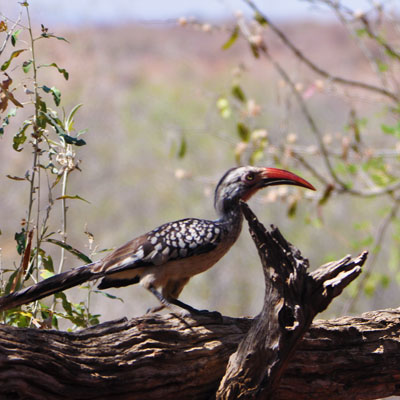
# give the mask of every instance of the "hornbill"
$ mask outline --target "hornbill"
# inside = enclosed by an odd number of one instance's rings
[[[177,299],[190,277],[210,269],[220,258],[224,256],[237,239],[241,231],[243,218],[239,201],[247,201],[261,188],[274,185],[294,185],[315,190],[312,184],[292,173],[281,169],[249,166],[228,169],[215,188],[214,205],[219,218],[215,220],[208,220],[193,218],[182,219],[164,224],[128,242],[100,260],[53,276],[36,284],[0,298],[0,311],[19,306],[45,297],[91,280],[101,279],[98,289],[125,286],[138,283],[155,295],[161,304],[151,311],[156,311],[173,304],[194,313],[199,311]]]

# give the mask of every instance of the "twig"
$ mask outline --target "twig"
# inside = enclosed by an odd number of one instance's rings
[[[368,61],[374,73],[379,77],[381,82],[383,86],[388,86],[384,75],[380,71],[376,61],[372,55],[371,52],[357,34],[355,35],[348,21],[343,14],[343,7],[348,14],[354,15],[353,10],[348,9],[341,4],[337,1],[325,0],[318,0],[320,1],[328,6],[328,7],[332,8],[337,17],[349,34],[349,36],[353,38],[355,42]]]
[[[302,156],[297,152],[292,150],[292,156],[300,162],[312,175],[318,179],[321,183],[326,184],[327,182],[324,176],[318,172],[318,170],[305,160],[303,156]]]
[[[400,207],[400,198],[397,198],[390,212],[386,217],[381,223],[378,228],[376,232],[374,243],[374,247],[375,251],[373,251],[370,260],[368,264],[364,269],[364,273],[361,279],[357,282],[357,286],[355,292],[355,296],[348,302],[344,305],[343,310],[343,314],[348,314],[352,309],[358,300],[362,292],[362,289],[369,278],[371,276],[372,270],[379,254],[379,249],[380,249],[387,230],[391,224],[392,220],[396,217]]]
[[[17,26],[20,22],[22,14],[22,12],[21,10],[17,19],[14,23],[11,29],[7,33],[3,43],[1,47],[0,48],[0,57],[1,55],[5,49],[7,43],[12,34]]]
[[[346,188],[346,185],[338,176],[334,170],[330,160],[328,151],[323,141],[323,136],[309,110],[303,98],[299,92],[296,88],[295,85],[286,71],[269,53],[266,48],[261,48],[262,54],[268,59],[291,89],[293,94],[297,101],[300,107],[302,112],[306,119],[317,141],[323,157],[324,162],[333,180],[341,186]]]
[[[66,243],[67,236],[66,231],[67,233],[67,212],[66,197],[65,199],[66,194],[67,182],[68,178],[69,170],[68,168],[65,168],[63,173],[62,188],[62,194],[61,192],[62,200],[62,242]],[[61,246],[61,251],[60,262],[58,270],[58,274],[62,272],[65,258],[65,249]]]
[[[360,88],[378,93],[390,98],[397,103],[399,101],[399,97],[395,94],[383,88],[363,82],[355,81],[332,75],[318,66],[305,56],[288,38],[283,32],[268,19],[266,15],[262,13],[252,0],[243,0],[259,15],[260,15],[265,22],[271,29],[297,57],[300,60],[305,63],[308,67],[321,76],[333,82],[341,84]]]

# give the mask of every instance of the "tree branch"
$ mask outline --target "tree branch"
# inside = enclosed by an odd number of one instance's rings
[[[333,82],[349,86],[356,87],[380,94],[385,96],[396,102],[400,101],[397,95],[383,88],[377,86],[362,82],[347,79],[333,75],[324,70],[316,65],[301,52],[288,38],[276,25],[274,25],[266,15],[262,13],[252,0],[244,0],[255,13],[263,19],[264,23],[268,24],[271,29],[282,41],[295,55],[300,60],[306,64],[313,71],[323,77]]]
[[[392,363],[388,375],[384,375],[379,360],[390,361],[397,357],[400,347],[398,341],[385,353],[385,345],[394,341],[386,334],[393,331],[395,325],[400,328],[400,319],[389,320],[387,313],[380,317],[380,332],[371,330],[371,326],[377,326],[375,321],[362,323],[346,318],[332,322],[319,322],[310,332],[294,360],[290,360],[295,348],[317,312],[324,309],[360,271],[366,257],[365,253],[353,260],[349,257],[327,264],[311,274],[307,274],[308,263],[295,248],[284,239],[277,229],[267,232],[248,208],[243,206],[264,267],[267,288],[263,310],[259,317],[253,319],[206,316],[148,315],[128,321],[124,319],[106,323],[75,333],[0,326],[0,397],[18,399],[158,399],[207,399],[214,397],[219,386],[218,397],[229,398],[225,394],[238,393],[236,398],[276,396],[281,399],[320,397],[319,393],[330,393],[322,398],[344,398],[350,388],[353,394],[364,390],[363,384],[350,386],[351,368],[362,369],[365,362],[369,363],[370,389],[376,384],[380,394],[387,388],[381,381],[394,382],[400,370],[400,363]],[[333,352],[346,346],[355,348],[351,358],[327,359],[327,347]],[[310,385],[308,378],[316,374],[340,388],[331,393],[326,385]],[[310,356],[323,360],[325,364],[303,363]],[[343,385],[329,369],[330,364],[339,370],[338,376],[347,383]],[[368,357],[371,352],[377,363],[375,373]],[[391,394],[397,391],[397,382],[387,387]],[[289,369],[278,389],[278,384],[287,364]],[[241,364],[247,368],[244,374],[234,368]],[[356,347],[370,340],[373,346]],[[288,388],[294,379],[297,385],[293,390]],[[304,397],[290,397],[294,391]],[[376,351],[377,340],[380,346],[381,351]],[[241,380],[248,373],[250,379]],[[228,358],[235,352],[227,366]],[[357,365],[352,365],[352,360],[357,360]],[[381,323],[386,317],[388,324]]]

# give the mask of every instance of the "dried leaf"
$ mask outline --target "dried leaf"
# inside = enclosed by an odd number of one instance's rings
[[[1,93],[0,96],[0,112],[4,112],[7,109],[8,105],[8,101],[11,101],[14,105],[18,107],[23,108],[23,106],[19,101],[15,99],[14,95],[7,89],[11,86],[12,80],[7,73],[5,73],[6,79],[1,82],[0,83],[0,89]]]
[[[4,32],[7,31],[7,27],[8,29],[6,22],[4,21],[0,21],[0,32]]]
[[[87,202],[89,205],[90,203],[90,202],[78,195],[73,196],[69,195],[66,195],[58,197],[57,196],[56,200],[67,199],[77,199]]]
[[[19,181],[25,181],[26,179],[26,178],[14,176],[8,175],[6,175],[6,177],[12,180]]]

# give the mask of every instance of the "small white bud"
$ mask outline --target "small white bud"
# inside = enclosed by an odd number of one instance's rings
[[[201,28],[203,32],[210,32],[212,28],[210,24],[208,23],[204,23]]]
[[[286,141],[291,144],[294,144],[297,140],[297,135],[294,133],[289,133],[287,136]]]
[[[187,18],[182,16],[182,18],[181,16],[178,20],[178,24],[183,27],[184,26],[186,26],[188,22]]]

